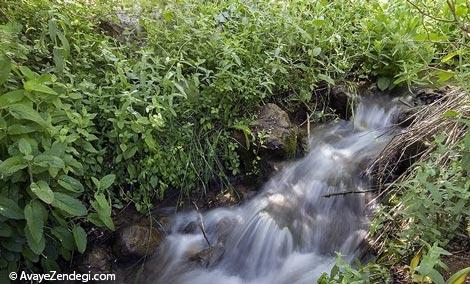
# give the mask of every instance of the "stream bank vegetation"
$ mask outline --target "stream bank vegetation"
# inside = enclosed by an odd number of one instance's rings
[[[239,143],[231,136],[235,128],[249,132],[247,123],[260,105],[275,101],[292,110],[307,109],[310,118],[321,120],[332,111],[328,108],[316,109],[317,102],[328,101],[328,92],[334,84],[344,83],[354,87],[362,82],[371,82],[384,91],[392,91],[399,86],[452,84],[460,87],[459,104],[423,115],[409,126],[412,130],[403,143],[412,143],[415,138],[426,144],[428,151],[386,190],[386,197],[371,230],[376,239],[378,259],[357,270],[339,261],[338,268],[318,281],[325,283],[373,282],[374,276],[389,279],[389,268],[410,264],[406,273],[418,282],[432,281],[442,283],[442,255],[448,254],[445,249],[451,243],[464,238],[468,245],[469,225],[469,171],[468,98],[465,94],[470,89],[469,2],[464,0],[395,0],[384,3],[373,1],[202,1],[192,0],[170,1],[106,1],[0,0],[0,283],[7,283],[9,271],[59,270],[85,250],[96,228],[114,231],[113,215],[130,204],[143,213],[149,213],[156,201],[172,196],[204,197],[211,187],[221,187],[240,174]]]

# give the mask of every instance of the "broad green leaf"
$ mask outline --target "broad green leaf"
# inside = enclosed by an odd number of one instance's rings
[[[410,268],[413,273],[414,271],[418,265],[420,261],[422,255],[422,251],[421,248],[418,252],[413,258],[410,263]]]
[[[377,84],[378,88],[382,91],[384,91],[389,87],[391,83],[391,79],[387,77],[380,77],[377,82]]]
[[[52,89],[42,83],[41,83],[36,80],[29,80],[24,83],[24,89],[33,92],[38,92],[47,94],[52,95],[57,95],[57,93]]]
[[[64,71],[65,65],[64,55],[64,51],[62,48],[54,47],[53,52],[53,60],[56,67],[56,71],[57,73],[61,73]]]
[[[448,54],[441,59],[441,62],[444,63],[448,62],[450,60],[454,57],[458,55],[462,54],[462,50],[458,50],[454,51]]]
[[[39,255],[35,254],[29,247],[25,246],[24,248],[23,246],[22,254],[25,258],[34,263],[38,262],[39,260]]]
[[[97,193],[96,195],[95,193],[95,200],[96,200],[98,205],[105,210],[106,213],[109,214],[111,213],[111,208],[105,195],[101,193]]]
[[[152,134],[147,134],[144,139],[145,142],[150,149],[155,150],[157,146],[156,142],[152,136],[150,135]]]
[[[43,237],[43,233],[44,221],[43,213],[45,210],[39,200],[33,200],[25,206],[24,211],[24,215],[27,223],[27,227],[29,230],[33,239],[37,243],[39,243]]]
[[[69,56],[70,52],[70,46],[69,42],[63,33],[59,31],[58,34],[58,36],[62,44],[63,54],[64,58],[68,56]]]
[[[184,97],[187,97],[187,95],[184,89],[181,85],[176,82],[173,82],[174,85],[178,90]]]
[[[457,111],[453,110],[447,110],[447,111],[443,113],[443,116],[447,118],[455,118],[459,116],[461,114]]]
[[[23,210],[21,210],[16,202],[6,197],[2,196],[0,199],[0,215],[4,216],[11,219],[15,219],[19,220],[20,219],[24,219],[24,217]]]
[[[104,227],[105,225],[100,219],[97,213],[89,213],[87,216],[87,220],[95,225],[99,227]]]
[[[45,257],[41,258],[41,266],[43,267],[44,271],[60,271],[60,268],[56,261],[51,258],[43,258]]]
[[[14,104],[9,107],[10,114],[12,114],[15,118],[20,119],[22,119],[32,121],[46,128],[50,125],[41,117],[39,113],[29,106],[22,104]]]
[[[91,178],[92,182],[93,182],[98,190],[100,190],[100,180],[96,179],[98,178],[92,177]]]
[[[319,79],[320,79],[330,84],[330,85],[334,85],[335,83],[333,79],[328,75],[324,74],[318,74]]]
[[[136,146],[133,147],[128,149],[123,153],[123,157],[126,159],[129,159],[133,157],[136,153],[138,149],[138,147]]]
[[[52,203],[53,206],[64,211],[73,216],[83,216],[87,214],[87,210],[86,208],[81,201],[64,193],[56,192],[54,194],[54,199]]]
[[[164,20],[168,22],[172,20],[174,17],[174,13],[171,11],[166,10],[163,14],[163,16]]]
[[[114,174],[110,174],[105,176],[99,181],[99,189],[102,190],[108,189],[114,182],[116,177]]]
[[[467,277],[470,273],[470,267],[468,267],[463,269],[462,269],[457,272],[450,277],[446,283],[449,284],[461,284],[465,283]]]
[[[4,161],[0,163],[0,176],[9,176],[20,170],[24,169],[28,166],[27,161],[22,157],[18,156],[14,156],[14,157],[9,158]]]
[[[321,48],[320,47],[316,47],[311,51],[311,55],[315,57],[318,57],[316,56],[320,55],[321,51]]]
[[[41,180],[36,183],[33,182],[30,186],[31,191],[40,199],[44,202],[48,204],[51,204],[54,200],[54,193],[50,188],[47,182]]]
[[[45,240],[42,234],[41,237],[39,241],[36,241],[36,240],[33,236],[28,227],[25,227],[24,230],[27,242],[29,246],[34,253],[38,255],[42,254],[45,248]]]
[[[82,253],[86,250],[87,242],[87,235],[84,229],[80,226],[75,226],[72,231],[77,249],[80,253]]]
[[[0,223],[0,237],[10,237],[12,234],[12,230],[10,226],[8,224],[4,223]]]
[[[470,151],[466,151],[463,153],[462,162],[461,160],[462,168],[468,173],[470,173]]]
[[[232,127],[235,129],[242,131],[243,135],[244,133],[245,141],[245,147],[248,151],[250,148],[250,138],[252,135],[252,133],[250,127],[246,124],[242,122],[238,122]]]
[[[40,76],[38,74],[27,67],[25,66],[20,66],[19,69],[22,74],[29,80],[32,80]]]
[[[58,31],[57,24],[56,24],[54,19],[50,19],[48,22],[48,32],[50,37],[53,42],[56,42],[56,39]]]
[[[113,230],[115,229],[114,224],[111,217],[111,207],[106,198],[104,194],[95,194],[95,201],[92,201],[91,204],[92,206],[96,211],[100,220],[110,229]]]
[[[431,32],[427,32],[425,33],[421,33],[415,36],[415,40],[418,41],[444,41],[448,40],[447,36],[442,34],[439,34]]]
[[[82,144],[83,149],[91,153],[98,153],[98,151],[93,146],[90,142],[86,141],[83,141]]]
[[[0,96],[0,108],[2,108],[6,107],[11,104],[16,103],[20,101],[24,98],[24,90],[15,90],[6,93]]]
[[[43,167],[50,167],[57,168],[59,169],[64,168],[65,165],[62,159],[56,156],[51,155],[42,153],[36,156],[33,161],[37,165]]]
[[[41,131],[41,127],[37,125],[25,125],[17,124],[13,124],[9,126],[7,131],[9,135],[19,135],[31,133]]]
[[[18,142],[19,151],[23,154],[26,155],[30,155],[32,153],[32,149],[31,145],[27,139],[23,138],[21,138]]]
[[[436,72],[436,74],[438,78],[438,82],[441,83],[448,81],[450,79],[455,76],[455,72],[447,70],[440,70]]]
[[[9,58],[1,56],[0,59],[0,85],[4,84],[8,79],[10,77],[11,69],[11,62]]]
[[[51,232],[60,242],[63,247],[71,252],[74,248],[74,238],[72,233],[65,227],[61,226],[57,226],[52,229]]]
[[[58,182],[63,188],[72,192],[80,193],[84,191],[84,188],[82,184],[76,179],[72,177],[65,175],[63,175],[59,177]]]

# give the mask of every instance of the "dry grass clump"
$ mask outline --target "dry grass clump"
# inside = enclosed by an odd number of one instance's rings
[[[447,87],[439,90],[442,95],[433,102],[429,104],[412,108],[408,111],[409,115],[402,124],[407,124],[407,127],[395,135],[391,141],[385,148],[368,169],[367,171],[377,178],[379,185],[382,185],[382,193],[392,186],[395,181],[399,180],[409,172],[408,169],[401,173],[399,177],[392,178],[397,173],[397,169],[403,162],[418,161],[426,158],[436,146],[431,143],[435,134],[442,133],[446,133],[447,137],[443,144],[450,147],[459,141],[465,134],[467,130],[465,124],[458,121],[455,117],[470,118],[470,96],[463,89],[454,87]],[[447,161],[448,157],[444,154],[438,163],[444,165]]]
[[[410,175],[413,169],[412,163],[422,161],[428,158],[436,146],[432,142],[436,134],[445,133],[446,137],[443,143],[448,149],[452,149],[466,134],[467,128],[466,124],[461,122],[461,118],[470,119],[470,97],[462,88],[448,87],[442,90],[442,95],[430,104],[411,109],[413,113],[404,121],[408,126],[398,133],[394,137],[369,168],[368,171],[377,178],[380,192],[374,200],[379,199],[386,195],[389,197],[394,195],[394,192],[400,188],[397,184],[406,180]],[[402,220],[398,222],[386,222],[378,234],[369,239],[370,244],[379,255],[384,252],[387,235],[391,235],[401,228],[408,226],[408,220]],[[449,161],[449,153],[443,153],[436,162],[436,166],[444,169]],[[400,202],[389,210],[391,216],[402,210],[404,205]],[[397,169],[402,162],[408,163],[407,168],[397,174]]]

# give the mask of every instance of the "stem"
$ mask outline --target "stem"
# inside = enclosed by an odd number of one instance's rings
[[[379,190],[379,188],[375,188],[377,189],[373,189],[358,191],[346,191],[338,192],[324,195],[321,197],[328,197],[326,198],[333,196],[347,195],[347,194],[364,193],[371,192]]]
[[[198,214],[198,225],[203,235],[203,236],[207,243],[210,249],[212,247],[206,233],[203,221],[203,217],[199,210],[199,209],[196,203],[193,200],[193,205],[194,205]]]

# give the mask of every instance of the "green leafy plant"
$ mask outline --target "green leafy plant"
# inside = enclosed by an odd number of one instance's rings
[[[317,283],[322,284],[334,284],[339,283],[343,284],[350,283],[390,283],[390,276],[388,270],[384,267],[380,265],[371,262],[371,263],[364,265],[359,263],[357,267],[353,267],[338,255],[336,259],[336,264],[331,270],[330,274],[324,273],[321,276],[317,281]]]
[[[439,271],[439,269],[447,269],[447,267],[440,259],[442,255],[451,255],[450,253],[440,247],[435,242],[432,246],[426,243],[426,249],[427,253],[422,255],[421,251],[414,257],[412,261],[410,266],[411,272],[413,282],[424,283],[432,283],[441,284],[445,283],[444,279],[442,275]]]
[[[86,141],[81,135],[86,137],[89,125],[81,123],[73,118],[79,114],[70,109],[77,99],[70,95],[67,87],[58,82],[55,75],[48,73],[38,73],[21,64],[23,54],[12,53],[16,50],[14,42],[9,42],[10,49],[3,49],[0,54],[1,59],[8,67],[2,75],[2,81],[0,85],[0,205],[0,268],[3,272],[16,270],[16,266],[20,261],[27,269],[34,269],[34,264],[39,262],[45,270],[58,267],[59,256],[66,260],[70,260],[75,250],[82,253],[86,250],[86,232],[81,226],[89,211],[85,202],[88,198],[83,183],[83,165],[79,160],[80,154]],[[5,34],[12,41],[18,40],[17,34],[21,28],[18,24],[0,25],[0,33]],[[103,212],[104,202],[99,198],[101,206],[96,209],[101,219],[110,220],[111,211]],[[100,181],[100,188],[107,189],[115,180],[107,176]],[[19,50],[27,50],[17,41]]]

